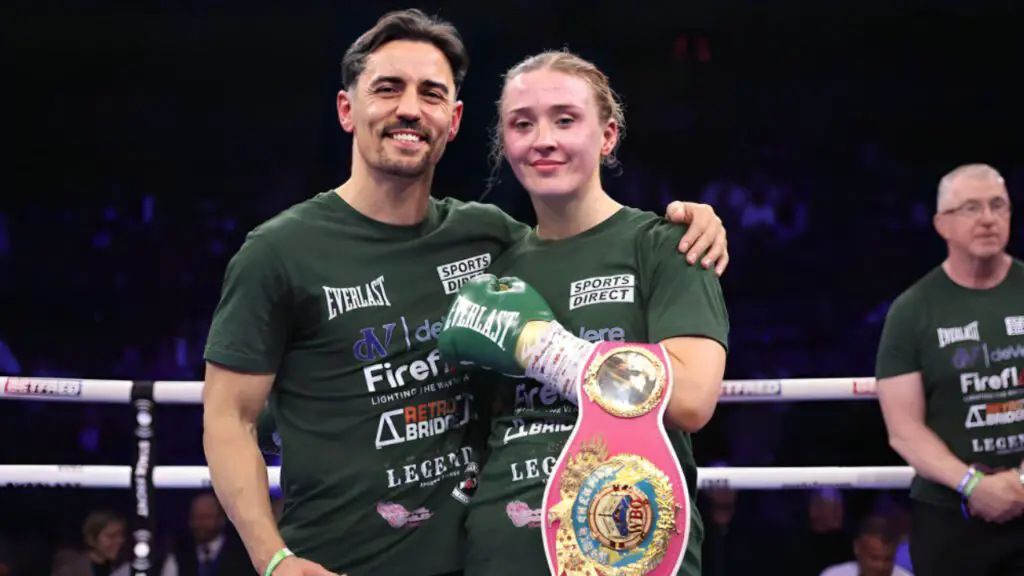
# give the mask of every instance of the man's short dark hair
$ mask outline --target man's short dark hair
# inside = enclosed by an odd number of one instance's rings
[[[900,540],[901,536],[895,528],[893,524],[888,518],[881,516],[868,516],[861,524],[858,535],[859,538],[868,537],[872,537],[877,538],[887,545],[896,545]]]
[[[382,46],[390,42],[402,40],[429,43],[442,52],[451,67],[457,93],[465,78],[468,67],[468,55],[460,35],[454,25],[437,17],[431,17],[416,8],[388,13],[381,17],[373,27],[358,38],[347,50],[342,61],[342,82],[345,89],[352,89],[365,69],[368,57]]]

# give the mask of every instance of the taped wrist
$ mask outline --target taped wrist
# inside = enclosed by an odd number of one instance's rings
[[[578,377],[581,367],[594,351],[596,344],[580,339],[569,332],[557,322],[551,321],[545,330],[525,351],[525,376],[538,381],[557,390],[561,396],[578,405],[580,383]]]

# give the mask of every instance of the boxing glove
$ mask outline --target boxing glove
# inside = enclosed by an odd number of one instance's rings
[[[524,329],[532,322],[550,322],[554,320],[553,313],[543,297],[524,281],[514,277],[497,279],[494,275],[484,274],[471,279],[463,285],[450,307],[438,341],[438,348],[443,359],[449,363],[471,364],[513,376],[524,376],[525,361],[517,357],[517,348]]]

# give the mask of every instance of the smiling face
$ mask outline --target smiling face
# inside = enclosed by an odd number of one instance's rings
[[[353,90],[339,92],[337,102],[339,119],[343,128],[354,135],[354,158],[372,169],[392,176],[413,179],[429,174],[443,155],[447,143],[456,136],[461,121],[462,103],[455,100],[455,86],[452,70],[443,53],[431,43],[400,40],[385,44],[372,53]]]

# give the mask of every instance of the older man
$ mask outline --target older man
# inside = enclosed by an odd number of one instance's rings
[[[1011,202],[1002,176],[991,166],[972,163],[953,170],[940,181],[934,226],[949,248],[947,258],[897,298],[888,313],[877,356],[878,392],[892,447],[917,471],[910,491],[914,503],[910,550],[916,576],[1024,574],[1024,474],[1021,469],[1024,455],[1024,386],[1020,375],[1024,366],[1024,264],[1006,253],[1010,229]]]

